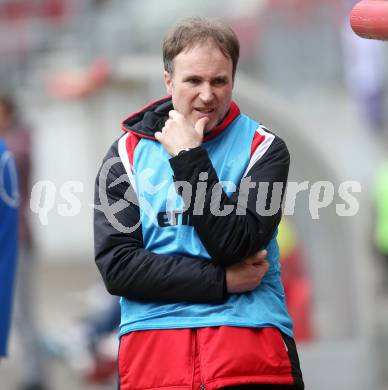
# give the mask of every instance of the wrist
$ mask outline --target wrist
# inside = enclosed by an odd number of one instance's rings
[[[186,153],[194,149],[195,149],[201,145],[197,145],[199,146],[196,146],[184,148],[177,149],[177,150],[173,152],[172,157],[175,157]]]

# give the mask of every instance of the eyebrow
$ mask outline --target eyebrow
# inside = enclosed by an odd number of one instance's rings
[[[188,75],[183,77],[183,81],[188,81],[192,79],[194,79],[203,80],[204,78],[198,75],[192,74],[193,75]],[[216,76],[212,78],[211,77],[211,81],[217,80],[221,80],[225,81],[229,80],[229,77],[226,75],[218,75],[220,76]]]

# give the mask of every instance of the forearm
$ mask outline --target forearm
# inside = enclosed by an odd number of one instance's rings
[[[223,269],[214,265],[211,261],[180,256],[159,255],[140,248],[134,248],[124,243],[116,246],[109,251],[96,254],[96,262],[105,283],[107,289],[111,294],[125,297],[129,299],[157,301],[164,301],[177,302],[181,301],[204,302],[213,302],[220,301],[225,298],[226,288],[225,273]]]
[[[287,180],[289,161],[289,155],[284,143],[275,145],[261,161],[253,166],[247,174],[253,188],[247,192],[244,207],[241,207],[239,195],[244,191],[242,183],[237,191],[229,198],[223,189],[206,151],[202,148],[197,148],[171,159],[170,163],[174,173],[174,178],[176,182],[182,181],[190,183],[193,189],[192,196],[185,205],[189,208],[190,222],[195,228],[202,242],[210,255],[218,265],[226,266],[240,261],[265,247],[271,239],[281,219],[281,204]],[[277,210],[271,215],[261,212],[264,207],[271,203],[272,196],[278,204]],[[206,187],[205,191],[196,191],[201,173],[204,178],[203,171],[207,174]],[[263,197],[259,196],[260,186],[263,182],[269,183]],[[215,212],[215,207],[220,210],[230,209],[231,211],[222,216]],[[199,204],[203,205],[203,209],[199,210],[194,206]],[[217,202],[213,202],[216,194]]]

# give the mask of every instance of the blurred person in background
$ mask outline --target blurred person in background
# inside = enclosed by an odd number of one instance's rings
[[[109,292],[121,296],[121,312],[119,362],[120,389],[155,389],[160,387],[254,389],[304,389],[303,381],[292,330],[292,322],[287,312],[280,272],[279,255],[276,234],[281,217],[281,203],[288,175],[289,154],[284,141],[241,112],[231,96],[239,54],[239,40],[227,24],[206,19],[194,18],[180,22],[170,31],[163,42],[164,76],[168,96],[151,103],[125,120],[122,126],[126,133],[110,148],[97,178],[94,225],[96,262]],[[270,189],[262,201],[263,206],[270,204],[275,181],[282,184],[275,212],[269,216],[261,216],[256,207],[258,185],[262,181],[269,182]],[[226,192],[219,182],[228,180],[239,186],[245,176],[249,176],[257,189],[246,194],[245,213],[237,213],[237,189]],[[221,216],[214,212],[211,203],[213,188],[220,189],[219,209],[235,207],[231,213]],[[188,198],[177,187],[178,197],[173,186],[183,182],[200,192]],[[197,201],[204,202],[198,213],[193,206]],[[170,187],[175,195],[166,193]]]
[[[306,261],[301,240],[299,238],[297,230],[289,218],[283,217],[279,226],[279,233],[277,238],[279,246],[282,276],[288,310],[293,320],[294,326],[294,336],[296,341],[301,341],[306,342],[312,340],[314,335],[312,321],[312,286],[310,278],[306,268]]]
[[[44,341],[45,349],[48,354],[53,357],[62,359],[73,370],[82,376],[86,382],[99,384],[112,382],[117,376],[117,359],[116,361],[118,328],[120,323],[120,307],[118,297],[107,294],[106,290],[101,281],[82,293],[84,297],[89,297],[87,300],[90,306],[92,306],[91,311],[79,318],[75,318],[70,324],[63,328],[56,328],[54,332],[45,332]]]
[[[379,256],[382,262],[384,274],[383,282],[385,293],[388,293],[388,159],[386,159],[379,167],[375,175],[374,186],[372,193],[372,200],[374,211],[373,245]]]
[[[359,0],[345,0],[346,9],[342,32],[344,75],[347,88],[355,102],[361,118],[366,126],[381,135],[386,129],[386,106],[385,102],[386,94],[386,67],[384,57],[384,51],[386,47],[383,42],[376,40],[362,38],[355,34],[350,26],[349,19],[349,12]]]
[[[17,256],[18,214],[18,201],[17,176],[13,158],[0,136],[0,360],[7,355],[7,348],[11,319],[12,305]]]
[[[16,104],[12,98],[4,95],[0,97],[0,135],[5,141],[15,158],[19,181],[20,200],[19,221],[19,260],[16,280],[15,303],[15,316],[14,321],[17,338],[21,351],[20,377],[21,383],[20,390],[42,390],[46,389],[44,382],[43,355],[40,345],[36,320],[36,307],[34,299],[34,269],[35,261],[33,251],[33,244],[32,233],[29,222],[29,207],[31,160],[31,134],[28,128],[22,124],[18,117]]]
[[[377,168],[374,174],[371,197],[373,212],[372,245],[377,252],[382,262],[383,278],[382,283],[386,290],[388,286],[388,170],[387,147],[388,138],[387,115],[387,67],[385,55],[387,51],[387,43],[378,40],[361,38],[350,28],[349,15],[351,8],[360,0],[345,0],[346,10],[346,16],[343,27],[343,41],[345,81],[350,92],[357,105],[359,113],[367,127],[375,131],[379,142],[384,141],[383,151],[385,158]]]

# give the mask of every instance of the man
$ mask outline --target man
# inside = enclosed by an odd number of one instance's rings
[[[21,382],[20,389],[27,390],[45,390],[44,357],[39,344],[39,335],[35,316],[36,314],[34,296],[34,280],[35,260],[33,246],[33,233],[29,221],[29,206],[31,163],[31,133],[19,118],[17,105],[11,96],[0,95],[0,135],[5,141],[14,158],[18,173],[20,200],[18,228],[18,237],[19,247],[15,294],[15,327],[17,338],[22,351],[19,377]]]
[[[296,349],[292,336],[292,324],[287,312],[281,282],[276,232],[281,216],[280,204],[288,174],[289,154],[283,141],[243,114],[232,99],[232,91],[239,53],[239,43],[233,31],[224,23],[195,18],[183,21],[170,31],[163,43],[164,79],[169,96],[154,102],[127,118],[123,124],[124,135],[113,144],[105,159],[96,181],[95,246],[96,262],[109,292],[121,296],[121,313],[119,363],[120,389],[154,389],[158,388],[205,389],[252,387],[259,389],[303,389],[303,384]]]
[[[17,251],[17,230],[18,226],[17,222],[18,216],[17,210],[18,202],[17,179],[15,166],[13,158],[2,139],[0,137],[0,360],[7,355],[7,347],[10,325],[14,279],[15,278]]]

